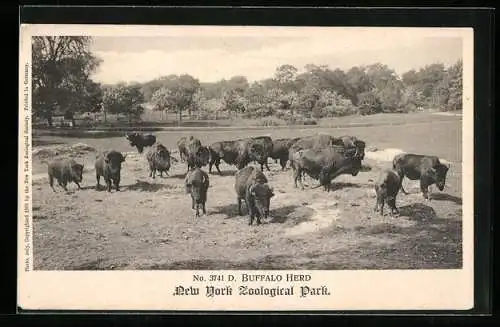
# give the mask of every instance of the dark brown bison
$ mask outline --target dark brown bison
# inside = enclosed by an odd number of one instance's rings
[[[420,180],[420,188],[425,199],[430,200],[431,196],[430,186],[435,184],[440,191],[443,191],[445,186],[447,173],[450,167],[448,164],[442,164],[437,156],[420,155],[418,154],[404,153],[395,156],[393,160],[393,169],[397,171],[402,180],[406,177],[411,180]],[[401,191],[405,194],[409,194],[404,189],[401,182]]]
[[[170,153],[164,145],[160,143],[155,143],[149,150],[146,155],[150,170],[149,177],[155,178],[157,170],[160,174],[160,177],[163,177],[163,171],[168,177],[168,172],[171,166],[171,158]]]
[[[273,140],[273,149],[271,155],[269,156],[277,162],[279,160],[280,165],[283,171],[286,167],[287,162],[289,158],[289,150],[292,145],[301,138],[280,138],[282,139],[277,139]]]
[[[219,174],[222,175],[219,166],[222,160],[228,164],[233,165],[237,167],[237,169],[241,169],[248,165],[251,161],[248,152],[248,143],[243,140],[238,140],[234,141],[222,141],[213,143],[208,146],[209,152],[209,173],[212,173],[212,168],[214,164]]]
[[[261,217],[267,218],[269,214],[270,201],[274,194],[273,189],[269,186],[268,181],[263,172],[256,167],[252,166],[248,166],[238,171],[235,175],[235,188],[237,196],[238,210],[238,214],[242,216],[241,207],[241,200],[245,200],[249,216],[249,225],[252,225],[255,216],[257,219],[256,223],[261,225]]]
[[[114,150],[110,150],[102,153],[97,156],[95,165],[97,185],[96,183],[96,190],[99,190],[100,186],[100,177],[103,177],[107,186],[107,191],[111,192],[112,183],[114,184],[116,191],[119,191],[119,186],[121,175],[121,167],[126,158],[127,154],[123,155],[121,152]]]
[[[347,151],[340,147],[323,147],[325,148],[305,149],[294,152],[291,163],[293,169],[294,185],[296,187],[299,180],[303,190],[302,176],[304,172],[310,177],[319,181],[319,186],[323,186],[326,191],[330,191],[330,184],[333,179],[342,174],[350,174],[355,177],[361,169],[362,165],[361,155],[353,156],[354,152],[350,155],[345,155]],[[356,151],[355,149],[350,151]]]
[[[384,203],[388,203],[387,204],[391,210],[391,215],[400,213],[396,206],[396,197],[401,186],[401,179],[397,171],[390,169],[385,169],[380,172],[379,177],[375,184],[376,198],[376,202],[374,211],[377,212],[380,207],[380,214],[383,215]]]
[[[195,146],[195,147],[200,146],[202,146],[201,141],[191,135],[187,137],[182,137],[177,141],[177,145],[181,162],[185,162],[187,158],[188,154],[188,145]]]
[[[209,179],[208,174],[199,168],[195,168],[194,170],[190,171],[186,174],[185,183],[186,193],[190,194],[192,199],[192,209],[195,210],[195,216],[199,218],[199,211],[200,206],[204,215],[206,214],[206,207],[207,194],[209,186]]]
[[[246,141],[248,145],[247,149],[248,149],[249,161],[255,161],[260,164],[262,172],[264,170],[264,166],[266,167],[267,171],[271,171],[268,165],[268,159],[271,155],[273,151],[273,141],[271,137],[267,136],[260,136],[256,137],[252,137],[238,141]]]
[[[146,135],[142,133],[133,132],[135,133],[126,133],[125,138],[130,142],[130,146],[136,147],[139,153],[142,153],[145,147],[150,147],[154,144],[156,143],[156,136],[149,134]]]
[[[83,171],[84,165],[77,163],[74,159],[58,158],[48,163],[48,171],[49,183],[51,188],[55,192],[53,184],[54,179],[56,179],[59,185],[67,192],[67,184],[73,182],[78,186],[78,189],[81,189],[80,184],[83,178]]]
[[[185,160],[187,163],[187,170],[198,168],[205,166],[209,163],[210,157],[210,152],[207,147],[202,145],[198,139],[193,139],[187,142],[186,149]]]

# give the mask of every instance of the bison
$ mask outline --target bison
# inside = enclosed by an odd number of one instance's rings
[[[171,166],[171,160],[170,153],[164,145],[160,143],[155,143],[149,150],[146,155],[150,170],[149,177],[155,178],[157,170],[160,174],[160,177],[163,177],[163,173],[164,171],[168,177],[168,172]]]
[[[114,184],[116,191],[119,191],[119,186],[121,175],[121,167],[126,158],[127,154],[123,155],[121,152],[114,150],[110,150],[102,153],[97,156],[95,165],[97,185],[96,183],[96,190],[99,190],[100,186],[100,177],[102,176],[106,183],[108,192],[111,192],[112,183]]]
[[[307,149],[301,150],[294,152],[291,162],[293,170],[294,186],[297,187],[297,181],[300,181],[301,187],[303,189],[302,177],[303,173],[319,181],[319,186],[323,186],[326,191],[330,191],[330,184],[333,179],[342,174],[350,174],[355,177],[361,169],[362,154],[354,155],[345,153],[353,150],[345,150],[341,147],[323,147],[325,148]]]
[[[50,186],[55,193],[56,191],[53,185],[54,178],[56,179],[59,185],[67,192],[67,184],[73,182],[78,186],[78,189],[81,189],[80,184],[83,178],[83,171],[84,165],[79,163],[72,159],[61,158],[57,158],[52,161],[48,164],[48,172],[49,182]]]
[[[209,152],[209,173],[212,173],[212,168],[214,164],[219,174],[222,175],[219,166],[222,159],[225,162],[230,165],[235,165],[237,169],[241,169],[248,165],[251,161],[248,152],[248,145],[246,141],[242,140],[238,140],[234,141],[222,141],[213,143],[208,146]]]
[[[235,188],[237,196],[238,210],[238,214],[242,216],[241,207],[241,201],[245,200],[249,216],[249,225],[252,225],[254,218],[257,218],[256,223],[261,225],[261,217],[267,218],[269,214],[270,201],[274,194],[273,190],[269,185],[266,177],[261,170],[253,166],[248,166],[238,171],[235,175]]]
[[[181,162],[182,162],[186,161],[188,154],[188,147],[189,145],[194,146],[202,146],[201,141],[191,135],[188,137],[182,137],[177,141],[177,145]]]
[[[154,144],[156,143],[156,136],[149,134],[145,135],[141,133],[133,132],[135,133],[126,133],[125,138],[130,142],[130,146],[135,147],[136,147],[139,153],[142,153],[145,147],[150,147]]]
[[[267,171],[271,171],[268,165],[268,159],[271,155],[273,151],[273,140],[268,136],[257,136],[259,137],[254,137],[238,141],[246,141],[248,145],[247,149],[248,149],[249,161],[255,161],[261,165],[261,171],[263,171],[265,165]]]
[[[435,184],[440,191],[443,191],[445,186],[447,173],[450,167],[448,164],[442,164],[437,156],[432,156],[408,153],[404,153],[395,156],[393,160],[393,169],[397,171],[401,179],[401,191],[405,194],[409,194],[403,189],[402,180],[406,177],[411,180],[420,180],[420,188],[423,195],[424,199],[431,200],[431,195],[430,186]]]
[[[377,212],[380,207],[380,214],[383,215],[384,203],[388,202],[387,204],[391,210],[391,215],[400,213],[396,206],[396,197],[401,186],[401,179],[397,171],[390,169],[385,169],[380,172],[378,180],[375,184],[376,198],[376,202],[374,211]]]
[[[274,159],[276,163],[279,159],[280,166],[282,167],[282,170],[284,170],[286,166],[287,162],[289,158],[289,150],[292,145],[301,138],[280,138],[282,139],[277,139],[273,140],[273,149],[271,153],[270,158]]]
[[[186,174],[185,183],[186,193],[191,194],[192,204],[192,209],[196,211],[194,216],[199,217],[199,211],[200,206],[204,215],[206,214],[206,207],[207,193],[209,186],[209,179],[208,174],[199,168],[194,169]]]
[[[198,168],[205,166],[209,163],[210,157],[210,152],[207,147],[202,145],[198,139],[192,138],[187,144],[185,148],[185,153],[184,158],[187,163],[187,170]]]

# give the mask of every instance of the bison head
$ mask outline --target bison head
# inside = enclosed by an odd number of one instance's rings
[[[83,170],[84,166],[83,164],[79,164],[75,162],[71,164],[71,171],[72,179],[76,182],[78,183],[82,182],[83,178]]]
[[[196,203],[201,203],[206,201],[206,196],[209,183],[208,177],[203,174],[201,179],[191,179],[189,173],[187,177],[186,175],[185,186],[186,192],[191,194],[192,198],[194,199]]]
[[[249,194],[250,192],[250,197],[253,199],[255,207],[260,215],[262,217],[267,218],[269,214],[270,200],[274,195],[273,189],[266,183],[257,183],[252,185],[248,189]]]
[[[363,160],[365,156],[365,151],[366,143],[363,141],[356,139],[353,142],[356,149],[354,156],[360,159],[361,160]]]
[[[431,174],[432,174],[436,184],[437,188],[441,191],[443,191],[445,186],[447,173],[450,167],[449,165],[440,163],[440,164],[430,169]]]
[[[200,146],[197,151],[196,154],[196,160],[198,165],[201,166],[205,166],[209,163],[211,155],[210,151],[209,150],[206,146]]]
[[[249,150],[249,154],[251,158],[251,160],[254,160],[258,162],[262,162],[264,159],[264,148],[262,144],[256,143],[254,143],[250,145]]]
[[[127,155],[122,155],[122,153],[115,151],[111,151],[106,153],[104,158],[105,162],[108,166],[112,172],[118,172],[121,170],[121,166],[124,161],[125,161]]]

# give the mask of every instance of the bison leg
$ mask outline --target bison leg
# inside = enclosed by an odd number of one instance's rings
[[[111,192],[112,184],[112,183],[111,179],[107,178],[105,178],[105,180],[107,187],[107,191],[110,192]]]
[[[250,209],[249,216],[249,221],[248,225],[252,225],[253,223],[253,222],[255,215],[253,211],[253,210]]]
[[[67,189],[67,181],[62,181],[64,182],[59,182],[59,184],[65,191],[69,191]]]
[[[215,166],[220,176],[221,175],[222,177],[222,173],[219,167],[220,163],[220,159],[219,159],[215,162]]]
[[[120,179],[116,179],[115,182],[115,188],[118,193],[119,189]]]
[[[210,158],[209,165],[209,174],[213,173],[212,172],[212,168],[214,164],[215,164],[215,165],[218,170],[218,166],[220,162],[220,159],[218,159]]]
[[[53,192],[57,192],[56,191],[53,185],[54,179],[55,178],[51,175],[49,175],[49,182],[51,189],[52,187]]]
[[[424,199],[430,201],[430,193],[428,189],[428,185],[422,181],[420,182],[420,186]]]
[[[97,192],[100,188],[100,175],[97,174],[96,177],[97,182],[96,187]]]
[[[391,215],[398,215],[399,213],[399,211],[396,206],[396,199],[395,197],[388,200],[388,204],[391,209]]]
[[[74,183],[77,185],[79,190],[81,190],[81,187],[79,183],[77,182]]]
[[[241,208],[241,199],[239,196],[237,199],[238,211],[238,215],[240,216],[242,215]]]
[[[381,195],[380,197],[379,192],[380,191],[376,190],[377,196],[376,194],[376,199],[375,203],[374,212],[376,213],[378,212]]]
[[[406,191],[405,190],[403,187],[403,177],[405,176],[400,176],[400,188],[403,194],[407,195],[410,194]]]
[[[256,224],[259,225],[261,224],[261,215],[259,214],[257,214],[256,220]]]
[[[269,168],[267,160],[266,160],[265,164],[264,164],[268,172],[269,170],[270,172],[270,168]]]
[[[202,211],[205,216],[206,214],[206,207],[205,202],[202,202],[201,206],[202,204]]]
[[[200,207],[198,203],[197,202],[195,206],[196,208],[195,216],[198,217],[200,216],[199,211],[199,207]]]
[[[282,171],[284,171],[286,167],[287,160],[285,159],[280,159],[280,164],[282,168]]]
[[[384,209],[385,199],[382,197],[381,196],[380,203],[380,215],[382,216],[385,214],[383,213]]]
[[[297,181],[300,181],[302,191],[304,188],[304,186],[302,182],[302,171],[299,167],[298,169],[294,169],[294,185],[296,189],[297,187]]]
[[[196,205],[194,197],[192,197],[192,209],[195,210],[195,207]]]

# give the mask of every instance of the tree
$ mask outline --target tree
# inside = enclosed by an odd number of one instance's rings
[[[460,60],[448,69],[449,81],[449,96],[447,106],[447,110],[462,110],[463,78],[463,64],[462,60]]]
[[[96,99],[85,99],[86,96],[95,97],[100,93],[95,90],[97,86],[88,78],[98,67],[101,61],[91,53],[90,46],[92,38],[83,36],[34,36],[32,40],[32,61],[33,107],[34,115],[48,120],[50,126],[52,123],[52,115],[57,110],[64,111],[71,117],[73,113],[87,109],[79,103],[85,103],[100,102]]]
[[[160,78],[161,88],[155,92],[153,94],[152,98],[155,105],[159,110],[172,109],[179,114],[179,122],[182,122],[182,113],[186,110],[188,110],[190,117],[193,106],[194,95],[200,87],[199,81],[193,77],[187,74],[182,75],[171,75]]]
[[[364,67],[353,67],[347,71],[346,76],[347,80],[346,82],[349,94],[351,100],[354,105],[358,105],[359,99],[359,95],[366,92],[370,91],[373,87],[370,78],[367,74]]]
[[[292,86],[296,79],[298,69],[292,65],[286,64],[282,65],[277,68],[274,74],[274,79],[285,91],[289,91],[285,88]]]
[[[140,86],[128,86],[124,84],[118,84],[117,86],[107,89],[104,94],[103,103],[104,110],[109,113],[127,115],[129,119],[129,123],[131,123],[133,118],[139,118],[144,111],[142,104],[144,103],[144,97],[140,89]]]
[[[358,96],[358,105],[359,111],[361,115],[368,115],[378,113],[382,112],[381,111],[381,104],[379,99],[376,94],[372,91],[369,91],[361,93]]]
[[[163,116],[163,112],[168,113],[168,108],[173,105],[173,104],[169,102],[171,98],[171,96],[170,92],[167,88],[163,87],[161,87],[157,89],[152,93],[150,102],[153,104],[153,110],[158,111],[160,111]]]

